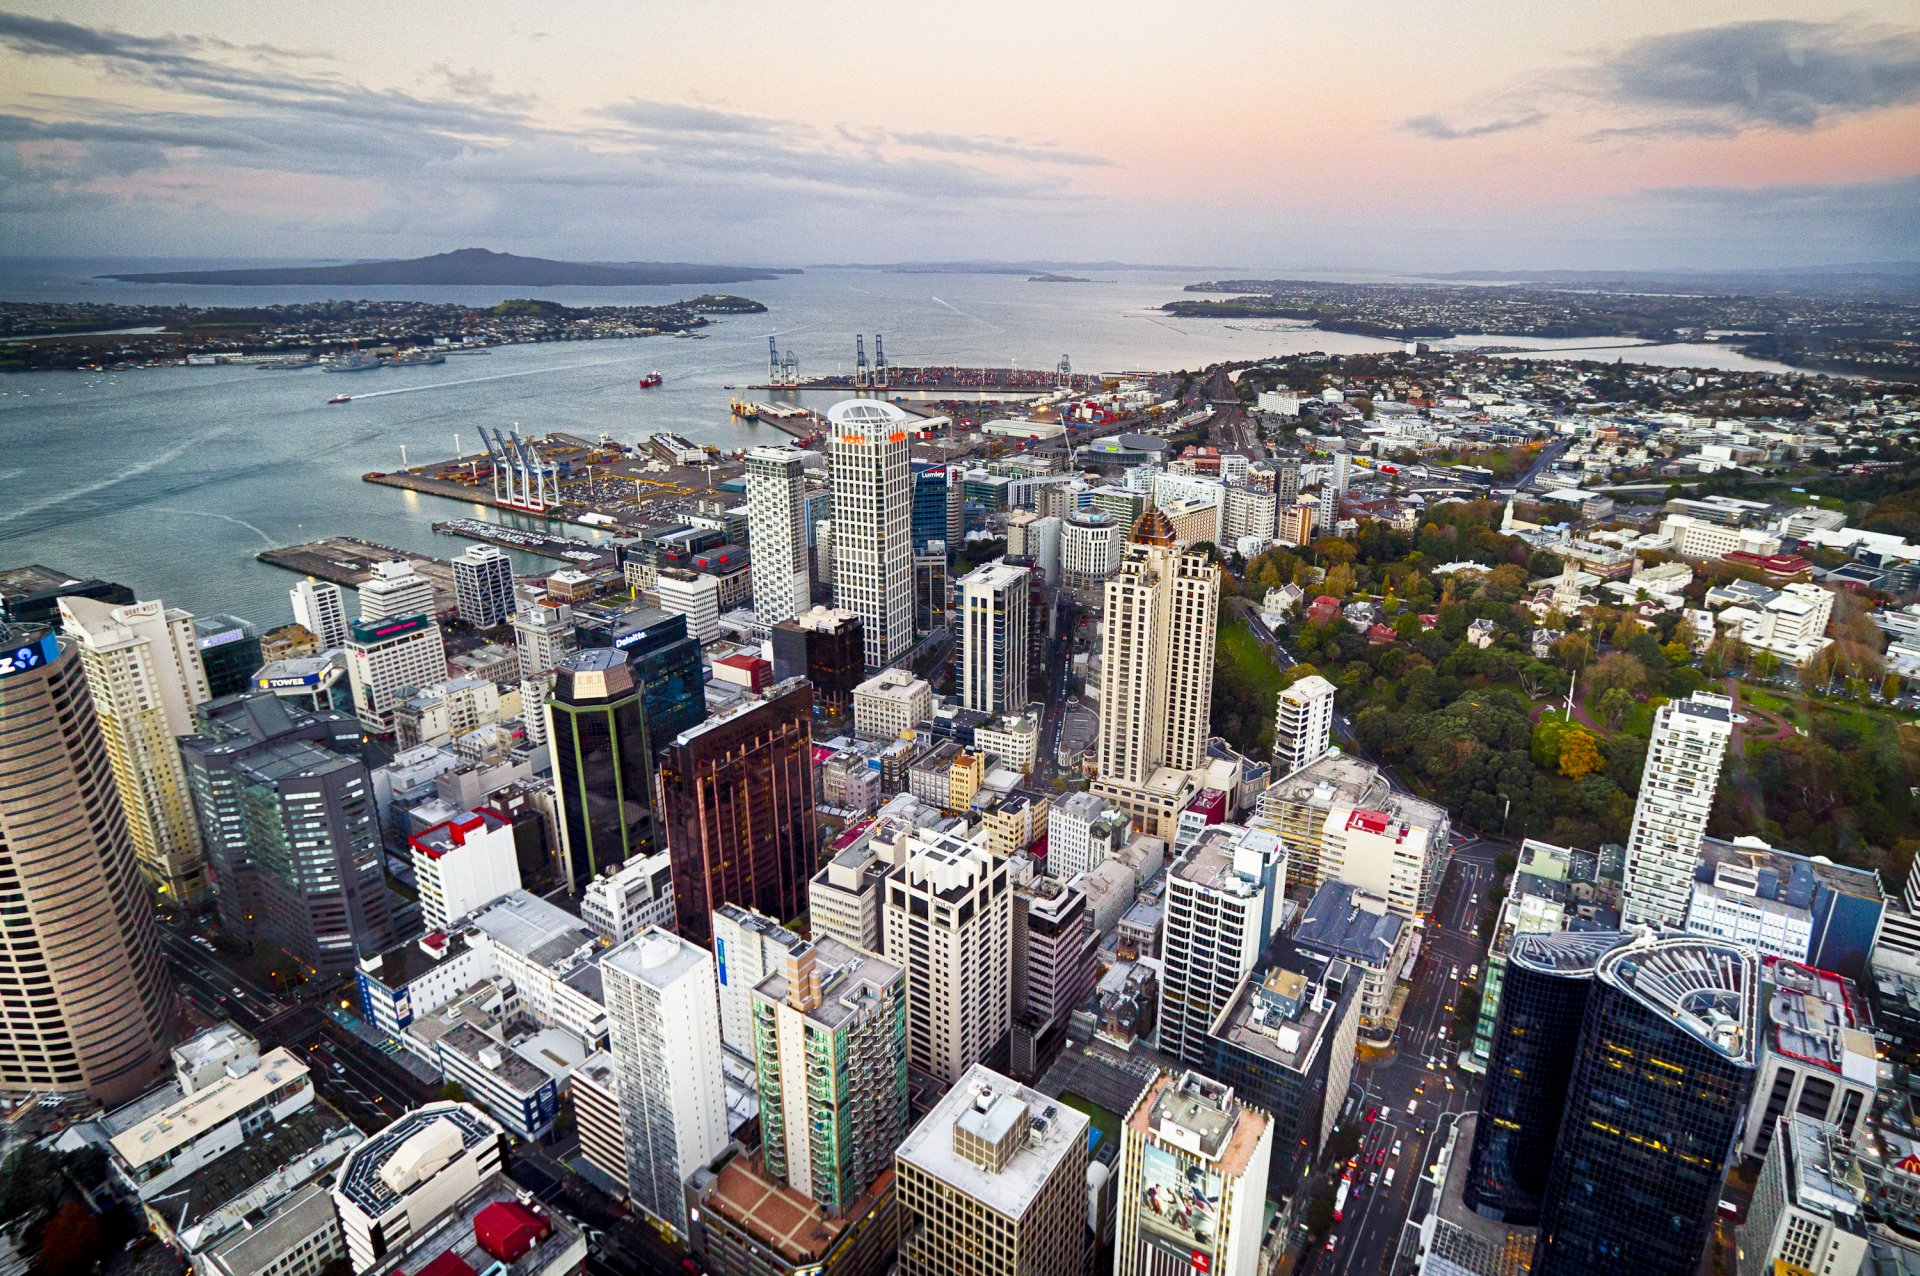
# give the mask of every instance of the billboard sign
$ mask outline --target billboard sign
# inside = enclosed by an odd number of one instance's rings
[[[1207,1271],[1217,1243],[1224,1180],[1201,1165],[1185,1161],[1159,1145],[1150,1143],[1143,1148],[1140,1209],[1142,1240],[1189,1263],[1197,1271]]]

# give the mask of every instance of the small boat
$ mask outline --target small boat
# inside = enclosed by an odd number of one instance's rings
[[[341,394],[333,397],[328,400],[329,405],[338,404],[351,402],[351,396]]]
[[[639,379],[638,384],[640,388],[652,388],[660,386],[663,381],[662,373],[656,369]]]

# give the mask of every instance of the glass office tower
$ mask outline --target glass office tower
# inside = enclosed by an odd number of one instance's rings
[[[563,872],[576,893],[599,873],[656,850],[652,761],[641,689],[624,653],[613,648],[588,648],[564,654],[556,668],[556,682],[547,706],[549,742],[561,831]]]

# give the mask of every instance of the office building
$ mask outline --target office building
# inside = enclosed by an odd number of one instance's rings
[[[603,608],[582,609],[575,612],[576,637],[581,647],[615,649],[624,655],[641,692],[649,739],[656,746],[703,721],[706,713],[705,688],[706,669],[700,640],[691,632],[688,616],[649,607],[628,605],[615,610]]]
[[[1871,1232],[1860,1186],[1847,1175],[1848,1165],[1835,1157],[1838,1131],[1814,1118],[1792,1113],[1784,1118],[1780,1134],[1765,1158],[1750,1201],[1745,1224],[1737,1230],[1737,1276],[1779,1276],[1783,1273],[1866,1273],[1878,1270],[1866,1263]]]
[[[816,606],[774,626],[771,639],[776,682],[802,676],[813,684],[815,710],[839,718],[851,712],[853,690],[864,678],[864,651],[860,619],[852,612]]]
[[[1131,819],[1124,809],[1095,794],[1080,792],[1065,795],[1053,805],[1049,821],[1048,865],[1050,874],[1066,882],[1093,869],[1129,840],[1131,833]]]
[[[1545,1196],[1533,1267],[1537,1276],[1598,1276],[1626,1269],[1649,1276],[1693,1276],[1715,1221],[1726,1166],[1734,1153],[1753,1090],[1759,1022],[1759,968],[1752,951],[1691,937],[1647,937],[1614,948],[1598,959]]]
[[[763,698],[746,701],[671,739],[661,751],[659,765],[660,815],[672,864],[678,932],[703,943],[709,938],[710,914],[724,902],[750,906],[784,923],[799,917],[807,908],[807,884],[817,866],[811,692],[804,680],[774,685]]]
[[[1359,757],[1332,751],[1290,774],[1278,777],[1259,795],[1257,823],[1278,831],[1289,847],[1289,877],[1297,889],[1310,889],[1327,880],[1342,880],[1379,895],[1410,922],[1432,912],[1453,846],[1449,816],[1444,808],[1394,790],[1378,767]]]
[[[883,946],[906,970],[908,997],[908,1056],[911,1063],[944,1084],[953,1084],[972,1065],[1000,1051],[1011,1028],[1012,954],[1012,911],[1007,862],[993,858],[981,833],[968,840],[953,832],[916,829],[908,835],[905,860],[887,879],[882,907]]]
[[[1281,924],[1287,855],[1278,837],[1268,831],[1221,824],[1210,829],[1168,871],[1162,957],[1164,966],[1157,1046],[1164,1054],[1189,1066],[1203,1068],[1212,1060],[1208,1032]]]
[[[624,655],[613,649],[587,648],[562,655],[546,712],[564,876],[575,894],[598,874],[652,854],[658,843],[653,809],[654,779],[648,729],[638,685]]]
[[[269,693],[258,691],[205,704],[179,745],[203,831],[219,915],[230,936],[274,944],[315,973],[340,974],[394,942],[394,927],[372,780],[361,757],[359,723],[343,714],[310,714]]]
[[[671,929],[675,921],[670,853],[663,850],[645,858],[631,861],[596,876],[587,886],[581,901],[581,918],[611,945],[622,944],[653,925]]]
[[[1328,752],[1334,711],[1335,687],[1323,677],[1313,674],[1297,680],[1278,694],[1274,743],[1273,775],[1284,777],[1317,760]]]
[[[900,1276],[1086,1276],[1092,1238],[1088,1223],[1088,1117],[977,1063],[968,1069],[899,1146],[895,1159],[900,1216]]]
[[[931,543],[940,542],[943,552],[947,544],[957,543],[959,537],[950,529],[949,510],[961,492],[952,483],[949,469],[944,466],[933,466],[913,473],[911,527],[912,546],[915,554],[926,553]]]
[[[1684,926],[1698,852],[1702,844],[1732,730],[1732,700],[1722,694],[1696,692],[1688,698],[1663,705],[1656,714],[1627,847],[1622,911],[1624,920],[1675,927]]]
[[[410,1111],[361,1143],[343,1160],[334,1178],[332,1195],[353,1272],[366,1273],[430,1229],[460,1201],[505,1167],[506,1139],[501,1127],[476,1107],[465,1103],[435,1102]]]
[[[1762,959],[1764,1015],[1754,1103],[1746,1121],[1740,1150],[1747,1158],[1764,1158],[1782,1120],[1794,1113],[1834,1125],[1846,1139],[1860,1144],[1870,1137],[1870,1121],[1878,1085],[1878,1053],[1866,1005],[1849,979],[1797,962],[1771,957]]]
[[[543,597],[531,605],[515,612],[511,619],[514,634],[520,676],[524,681],[550,672],[557,666],[562,655],[575,646],[575,627],[572,608],[566,604]]]
[[[166,1057],[174,1013],[170,982],[163,969],[150,892],[143,880],[104,738],[97,729],[77,637],[60,638],[49,625],[0,625],[0,861],[12,898],[0,955],[0,993],[16,1004],[0,1059],[0,1087],[84,1097],[114,1105],[140,1094]]]
[[[1007,522],[1007,552],[1009,556],[1030,560],[1042,583],[1048,586],[1061,586],[1062,520],[1056,516],[1044,516],[1032,510],[1017,510],[1009,514]]]
[[[191,614],[155,601],[116,606],[73,595],[58,601],[63,630],[73,641],[90,688],[93,709],[140,866],[163,901],[196,904],[206,892],[203,848],[174,738],[190,730],[192,708],[211,698]]]
[[[322,651],[345,647],[348,637],[348,620],[342,588],[337,584],[308,577],[289,591],[294,621],[311,632]]]
[[[1492,1034],[1487,1075],[1464,1194],[1466,1206],[1487,1219],[1523,1227],[1536,1227],[1554,1158],[1568,1086],[1578,1051],[1596,962],[1626,938],[1618,931],[1515,935],[1508,948],[1499,1016]]]
[[[849,400],[828,409],[828,449],[833,495],[832,575],[835,607],[855,612],[861,619],[867,668],[882,669],[903,655],[913,644],[911,494],[908,467],[908,433],[913,418],[897,406],[872,400]]]
[[[831,937],[849,945],[877,954],[883,951],[881,899],[891,865],[868,845],[854,845],[835,854],[809,883],[810,916],[814,938]]]
[[[829,938],[783,950],[783,962],[751,991],[751,1051],[759,1084],[763,1160],[769,1175],[818,1203],[829,1217],[843,1216],[892,1168],[893,1154],[907,1132],[906,992],[901,968]]]
[[[688,1177],[719,1154],[727,1143],[728,1125],[717,1012],[714,958],[709,951],[656,927],[606,955],[601,964],[625,1141],[629,1200],[682,1237],[689,1230],[683,1189]]]
[[[1746,944],[1766,956],[1780,957],[1837,973],[1862,985],[1868,981],[1871,961],[1879,944],[1889,941],[1898,948],[1904,920],[1875,870],[1834,863],[1825,856],[1810,857],[1775,849],[1755,838],[1744,837],[1731,842],[1709,837],[1702,842],[1691,888],[1685,928],[1690,933]]]
[[[1571,901],[1569,886],[1577,852],[1528,838],[1522,842],[1512,883],[1496,918],[1482,966],[1480,1011],[1471,1048],[1473,1060],[1483,1069],[1490,1060],[1500,1004],[1503,998],[1508,954],[1514,939],[1521,934],[1552,934],[1565,930],[1576,915],[1569,908]]]
[[[515,613],[515,597],[511,564],[506,554],[492,545],[478,544],[451,559],[459,618],[466,624],[480,630],[489,630],[507,622]]]
[[[964,707],[987,713],[1015,712],[1026,704],[1029,660],[1030,572],[1024,567],[999,562],[983,564],[959,581],[959,606],[961,614],[961,684]]]
[[[411,562],[404,558],[372,563],[370,578],[357,587],[360,606],[360,623],[375,627],[385,622],[419,616],[433,617],[437,610],[432,584],[415,571]]]
[[[1016,1076],[1039,1077],[1064,1045],[1068,1018],[1086,999],[1094,985],[1100,933],[1094,930],[1084,890],[1051,877],[1034,874],[1028,865],[1025,880],[1016,882],[1013,900],[1012,1030],[1009,1067]]]
[[[753,570],[752,597],[754,610],[764,622],[777,625],[811,608],[811,581],[808,527],[806,515],[804,454],[798,448],[761,446],[747,451],[745,475],[749,514],[749,546]]]
[[[1214,1276],[1260,1276],[1267,1188],[1275,1129],[1267,1115],[1239,1101],[1231,1087],[1189,1070],[1176,1077],[1163,1071],[1139,1097],[1123,1123],[1114,1270],[1156,1276],[1204,1272]]]
[[[356,714],[369,734],[391,736],[397,728],[396,708],[419,689],[440,684],[449,678],[442,631],[428,614],[378,622],[357,622],[349,626],[347,663]]]
[[[250,688],[254,675],[264,664],[260,634],[253,623],[226,613],[194,618],[193,627],[209,698],[231,695]]]
[[[720,581],[716,576],[673,568],[662,568],[658,574],[654,592],[662,611],[685,618],[689,635],[700,643],[714,642],[721,637]]]
[[[1160,836],[1170,835],[1172,818],[1184,802],[1171,798],[1163,772],[1190,773],[1202,765],[1209,733],[1219,573],[1207,555],[1186,550],[1161,512],[1150,508],[1134,525],[1117,575],[1106,583],[1097,779],[1092,789],[1128,809],[1140,825]]]
[[[133,591],[124,585],[95,578],[84,580],[38,563],[15,568],[0,569],[0,620],[22,629],[44,624],[60,629],[58,602],[62,597],[77,596],[93,599],[116,606],[133,604],[136,600]]]
[[[428,930],[443,930],[453,922],[521,887],[513,825],[489,809],[475,809],[433,826],[408,838],[424,924]]]
[[[852,699],[855,734],[867,740],[892,740],[930,719],[933,707],[932,689],[929,683],[902,669],[884,669],[853,688]]]
[[[713,910],[710,925],[711,942],[717,970],[721,1040],[726,1047],[748,1060],[754,1055],[752,992],[766,978],[785,969],[792,954],[808,946],[808,940],[797,932],[786,929],[777,920],[745,907],[725,902]]]

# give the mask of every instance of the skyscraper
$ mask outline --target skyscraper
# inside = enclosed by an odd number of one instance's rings
[[[984,832],[967,839],[948,831],[911,832],[906,859],[886,881],[882,917],[884,949],[905,966],[908,991],[908,1057],[913,1064],[947,1084],[957,1081],[969,1066],[997,1053],[1011,1027],[1012,921],[1007,862],[989,853]]]
[[[0,994],[12,1005],[0,1049],[0,1082],[7,1090],[82,1095],[112,1107],[140,1094],[167,1057],[173,1008],[147,889],[140,872],[103,737],[95,728],[88,684],[75,638],[62,641],[49,626],[0,625],[0,874],[9,904],[0,916]]]
[[[565,879],[575,894],[601,872],[652,853],[656,846],[652,756],[640,689],[622,652],[606,648],[590,648],[563,654],[556,670],[556,681],[545,709]]]
[[[1273,778],[1279,779],[1324,756],[1329,748],[1336,688],[1325,678],[1315,674],[1299,679],[1279,693],[1277,703],[1273,766]]]
[[[677,931],[703,943],[710,939],[711,912],[725,902],[749,906],[784,923],[798,918],[807,908],[809,880],[817,867],[810,689],[804,681],[795,680],[772,687],[765,698],[745,703],[674,737],[660,752],[661,815],[673,870]]]
[[[410,561],[402,559],[372,563],[370,578],[358,586],[361,623],[370,624],[417,616],[432,616],[436,610],[433,588],[427,580],[416,573]]]
[[[1123,1124],[1115,1256],[1116,1273],[1207,1273],[1211,1276],[1258,1276],[1265,1225],[1266,1192],[1274,1134],[1269,1116],[1240,1102],[1230,1087],[1190,1070],[1177,1077],[1163,1071],[1142,1093]]]
[[[1105,611],[1097,778],[1092,789],[1126,808],[1146,831],[1171,840],[1173,820],[1185,797],[1180,780],[1202,764],[1209,732],[1220,572],[1205,553],[1192,552],[1179,543],[1164,513],[1151,507],[1134,523],[1118,573],[1105,584]]]
[[[1014,712],[1026,705],[1029,660],[1030,572],[1024,567],[999,562],[983,564],[960,580],[962,687],[965,707],[989,713]]]
[[[562,655],[575,645],[575,628],[571,606],[544,598],[515,613],[511,618],[521,679],[534,679],[551,672],[557,665]]]
[[[58,602],[64,630],[72,638],[92,693],[91,700],[138,860],[151,885],[170,903],[199,902],[206,890],[203,848],[176,740],[191,730],[191,711],[210,697],[191,614],[153,600],[119,607],[71,595]]]
[[[610,952],[601,963],[625,1146],[630,1200],[683,1237],[689,1229],[683,1188],[688,1177],[726,1147],[728,1130],[712,953],[656,926]]]
[[[1622,919],[1677,927],[1684,926],[1699,849],[1705,835],[1718,780],[1732,733],[1732,700],[1724,695],[1697,691],[1688,698],[1662,705],[1655,718],[1626,852]]]
[[[403,618],[374,622],[360,621],[348,626],[347,663],[356,714],[367,731],[379,735],[390,735],[396,728],[395,709],[413,691],[445,682],[449,675],[441,627],[427,614]]]
[[[1597,961],[1542,1209],[1533,1267],[1536,1276],[1598,1276],[1632,1270],[1638,1276],[1693,1276],[1708,1243],[1727,1166],[1734,1153],[1754,1086],[1759,1019],[1760,965],[1751,949],[1690,937],[1657,938],[1650,934],[1608,951]]]
[[[459,616],[463,622],[475,628],[485,630],[506,623],[514,612],[514,587],[510,560],[502,551],[491,545],[473,545],[452,560]]]
[[[952,539],[949,534],[950,474],[946,466],[933,466],[913,473],[911,530],[913,550],[916,554],[925,553],[932,542],[940,542],[944,547]]]
[[[893,662],[912,646],[914,625],[908,430],[911,418],[898,406],[871,400],[849,400],[829,409],[829,454],[833,494],[832,569],[835,606],[855,612],[862,620],[866,666],[876,670]]]
[[[1618,931],[1518,934],[1508,949],[1501,997],[1464,1195],[1468,1207],[1493,1221],[1526,1227],[1536,1226],[1550,1174],[1575,1059],[1578,1053],[1596,962],[1626,937]]]
[[[850,713],[853,688],[864,680],[864,652],[860,619],[850,612],[817,606],[772,627],[774,677],[779,681],[802,676],[812,682],[816,709],[836,717]]]
[[[1286,852],[1278,835],[1266,829],[1217,824],[1207,830],[1188,852],[1169,868],[1161,955],[1164,967],[1157,1045],[1162,1052],[1190,1066],[1205,1068],[1211,1063],[1210,1029],[1281,924]]]
[[[360,755],[361,725],[346,714],[309,714],[268,691],[210,701],[196,716],[194,734],[181,739],[180,746],[206,843],[208,863],[223,930],[237,938],[262,939],[283,949],[313,970],[329,974],[350,972],[359,958],[378,953],[395,939],[371,777]]]
[[[811,576],[806,514],[804,454],[794,447],[762,447],[748,450],[745,469],[749,514],[749,548],[753,571],[752,590],[753,608],[763,622],[775,624],[792,618],[811,607]]]
[[[341,586],[308,577],[289,591],[295,621],[314,635],[322,651],[345,647],[348,638],[348,620]]]

